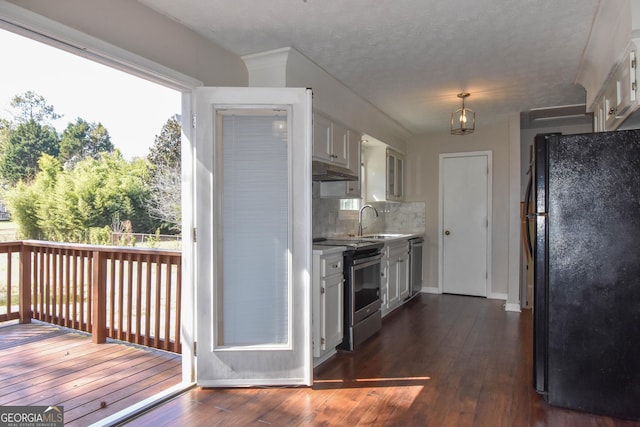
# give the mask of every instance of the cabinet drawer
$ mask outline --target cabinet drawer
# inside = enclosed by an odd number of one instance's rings
[[[333,274],[342,273],[343,269],[343,258],[342,254],[338,254],[330,256],[323,257],[321,261],[321,269],[320,273],[321,277],[329,276]]]

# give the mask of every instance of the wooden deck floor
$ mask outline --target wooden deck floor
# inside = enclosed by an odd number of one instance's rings
[[[317,370],[313,388],[193,389],[130,422],[134,426],[331,426],[441,426],[590,427],[632,427],[640,424],[551,407],[542,401],[532,388],[532,328],[530,312],[514,313],[504,312],[501,301],[445,295],[422,295],[383,320],[383,331],[371,338],[356,353],[340,353]]]
[[[0,327],[0,405],[7,406],[36,405],[60,405],[64,407],[65,426],[87,426],[180,382],[181,378],[181,360],[179,355],[120,343],[93,344],[89,335],[36,323],[24,325],[17,324]]]

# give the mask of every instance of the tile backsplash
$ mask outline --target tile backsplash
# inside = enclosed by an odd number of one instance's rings
[[[376,217],[374,211],[370,209],[363,210],[363,234],[390,233],[424,233],[425,229],[426,217],[425,202],[392,203],[384,202],[372,202],[371,205],[375,207],[380,216]],[[312,225],[312,237],[326,237],[350,235],[358,235],[358,211],[340,211],[340,199],[323,199],[319,197],[319,185],[315,182],[313,186]]]

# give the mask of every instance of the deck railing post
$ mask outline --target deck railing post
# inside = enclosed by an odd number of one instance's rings
[[[32,316],[31,303],[32,299],[31,290],[31,249],[23,243],[21,243],[19,277],[19,323],[30,323]]]
[[[107,265],[105,254],[99,250],[94,250],[93,255],[92,284],[92,337],[93,343],[102,343],[106,342],[107,334],[107,324],[106,326],[107,312],[106,277],[107,271],[106,265]]]

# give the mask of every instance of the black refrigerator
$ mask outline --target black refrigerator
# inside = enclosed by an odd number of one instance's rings
[[[546,134],[535,136],[532,169],[532,211],[527,216],[534,224],[532,242],[534,257],[534,382],[536,390],[552,405],[621,418],[640,420],[640,130],[574,135]]]

